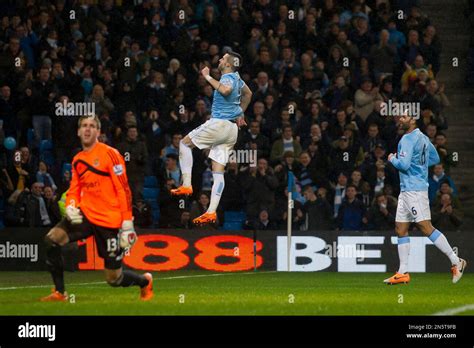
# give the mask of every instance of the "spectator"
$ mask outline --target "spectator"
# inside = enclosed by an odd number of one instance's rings
[[[310,186],[305,186],[303,190],[306,201],[303,207],[305,214],[305,230],[313,231],[328,230],[332,228],[332,217],[333,213],[330,205],[326,199],[320,195],[315,194],[314,189]]]
[[[242,185],[246,198],[246,211],[248,219],[256,217],[256,214],[263,209],[268,209],[271,217],[275,206],[275,194],[274,190],[278,187],[278,180],[273,173],[273,169],[269,167],[266,159],[262,158],[258,160],[257,167],[249,167],[242,176]]]
[[[383,99],[379,93],[378,87],[374,87],[372,82],[370,78],[366,77],[362,79],[360,87],[356,92],[354,97],[355,103],[355,112],[365,121],[374,108],[374,101]]]
[[[138,131],[136,126],[130,126],[127,130],[126,139],[117,145],[117,150],[121,153],[125,160],[128,180],[130,188],[132,192],[134,203],[137,199],[142,198],[143,184],[145,173],[145,168],[148,158],[148,151],[145,142],[139,139]]]
[[[164,178],[162,182],[162,188],[159,195],[160,216],[159,227],[162,228],[174,228],[178,227],[180,223],[181,209],[181,197],[170,195],[170,190],[177,187],[176,183],[173,178]]]
[[[50,186],[44,186],[43,189],[44,198],[48,214],[51,219],[52,226],[53,225],[54,225],[60,221],[61,220],[61,216],[58,203],[58,199],[52,187]]]
[[[163,156],[162,159],[163,159],[169,154],[173,154],[179,156],[179,142],[181,141],[182,137],[182,135],[178,133],[174,133],[176,134],[173,134],[171,142],[168,146],[164,148]]]
[[[225,185],[225,189],[223,192],[220,203],[223,210],[235,210],[239,211],[244,209],[244,204],[242,195],[241,184],[241,172],[239,172],[239,165],[235,162],[229,162],[227,165],[226,171],[224,174]]]
[[[143,228],[147,228],[151,227],[153,223],[152,210],[152,209],[149,204],[142,200],[137,200],[135,204],[134,203],[132,207],[134,219],[134,224],[139,227]]]
[[[23,162],[23,156],[21,156],[22,152],[20,151],[15,151],[13,163],[8,167],[7,172],[11,180],[14,190],[17,190],[21,192],[26,188],[27,188],[30,182],[30,173],[25,169],[31,170],[28,165],[28,164]]]
[[[383,193],[379,193],[375,198],[368,212],[368,225],[375,230],[382,231],[389,230],[393,230],[395,227],[396,202],[387,199],[387,198]]]
[[[261,231],[270,230],[277,230],[278,228],[277,224],[274,221],[270,220],[268,210],[264,209],[259,212],[257,220],[253,220],[247,221],[245,226],[244,227],[245,229]]]
[[[297,140],[293,138],[293,131],[291,126],[283,126],[283,133],[281,139],[275,141],[272,147],[270,159],[272,162],[277,163],[283,159],[283,154],[289,151],[293,152],[296,157],[298,157],[302,151],[301,146]]]
[[[457,190],[452,179],[448,176],[446,174],[444,170],[444,166],[442,164],[438,164],[433,167],[433,174],[428,178],[429,188],[428,190],[429,194],[429,200],[432,205],[434,201],[442,183],[444,182],[448,182],[453,191],[453,195],[457,195]]]
[[[454,231],[459,229],[462,224],[464,215],[461,209],[454,207],[450,194],[445,193],[440,196],[440,201],[435,204],[432,209],[432,218],[433,224],[436,224],[437,228],[444,231]]]
[[[333,205],[334,209],[334,217],[337,217],[339,212],[340,207],[346,194],[346,188],[348,180],[347,176],[342,172],[338,174],[337,181],[337,182],[334,188],[334,201]]]
[[[164,183],[165,183],[167,179],[173,179],[175,183],[180,183],[181,181],[181,171],[178,165],[178,156],[174,154],[168,154],[166,157],[164,168],[159,172],[158,177],[159,182]]]
[[[268,138],[264,135],[260,133],[260,123],[256,120],[250,122],[250,126],[248,132],[244,132],[235,148],[239,149],[252,150],[257,150],[257,158],[262,158],[260,157],[268,158],[270,154],[270,142]]]
[[[341,205],[338,211],[336,222],[337,229],[342,230],[361,230],[363,226],[367,221],[367,218],[365,217],[366,209],[362,202],[356,198],[357,190],[355,186],[349,185],[346,190],[346,196]]]
[[[31,187],[31,193],[25,191],[23,194],[26,195],[24,202],[24,218],[23,225],[30,227],[47,227],[52,226],[53,222],[52,218],[49,214],[47,207],[47,204],[42,194],[42,184],[35,182]]]
[[[51,175],[48,171],[48,167],[46,163],[44,161],[40,161],[39,163],[39,167],[38,171],[36,175],[36,182],[42,184],[43,188],[47,187],[51,187],[53,191],[57,191],[57,187],[52,176]]]

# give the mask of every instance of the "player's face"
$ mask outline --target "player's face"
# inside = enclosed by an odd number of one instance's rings
[[[89,146],[96,142],[98,139],[100,133],[100,129],[99,129],[97,124],[92,118],[88,118],[83,120],[82,120],[81,124],[78,130],[78,135],[80,139],[83,146]]]
[[[406,131],[409,129],[411,125],[412,119],[410,116],[406,115],[402,116],[401,116],[399,120],[399,126],[402,130]]]
[[[228,61],[229,57],[230,56],[226,53],[219,61],[218,69],[222,72],[229,64]]]

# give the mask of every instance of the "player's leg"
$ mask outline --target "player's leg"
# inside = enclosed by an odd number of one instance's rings
[[[200,225],[210,223],[215,223],[217,219],[216,211],[220,201],[221,196],[223,192],[225,184],[224,175],[225,165],[212,160],[212,165],[213,183],[211,191],[211,195],[210,202],[207,212],[193,220],[193,224]]]
[[[465,260],[458,257],[449,243],[445,235],[440,231],[433,226],[430,220],[425,220],[423,221],[419,221],[417,225],[424,235],[428,237],[438,249],[442,251],[449,259],[452,265],[451,270],[453,283],[457,283],[461,278],[467,264]]]
[[[118,229],[108,228],[94,225],[93,227],[98,254],[104,259],[105,277],[108,284],[114,287],[122,287],[137,286],[141,288],[141,300],[150,300],[153,296],[153,279],[151,273],[146,273],[141,275],[129,270],[122,270],[122,259],[124,255],[124,250],[120,248],[118,237]]]
[[[151,273],[147,273],[140,275],[132,271],[128,270],[123,270],[121,266],[120,268],[116,269],[111,269],[105,268],[105,278],[108,284],[113,287],[122,287],[139,286],[141,290],[140,298],[143,300],[150,300],[153,296],[153,279]],[[115,267],[112,263],[111,267]]]
[[[195,146],[191,139],[189,135],[187,135],[180,141],[179,148],[179,161],[182,174],[183,181],[182,185],[176,189],[171,190],[172,195],[189,195],[193,193],[192,189],[191,180],[191,176],[193,163],[192,148]]]
[[[180,141],[179,152],[179,160],[184,184],[176,189],[171,190],[171,195],[190,195],[193,193],[191,181],[191,176],[193,163],[192,148],[195,147],[202,149],[208,148],[217,142],[218,136],[221,131],[219,128],[219,122],[213,119],[210,119],[192,131]]]
[[[393,276],[384,280],[385,283],[391,285],[403,283],[407,283],[411,280],[408,271],[408,264],[410,249],[410,239],[408,233],[409,228],[412,217],[406,204],[407,198],[407,192],[403,192],[399,194],[396,216],[396,221],[395,230],[398,237],[397,244],[399,259],[399,269]]]
[[[51,294],[41,299],[41,301],[47,302],[52,301],[67,301],[67,296],[65,293],[64,274],[63,257],[62,259],[61,247],[69,242],[69,237],[64,227],[54,226],[47,234],[44,239],[46,247],[46,262],[48,270],[51,274],[54,285],[54,289]]]
[[[72,224],[68,219],[64,218],[54,227],[51,229],[45,237],[47,259],[46,260],[47,266],[52,276],[55,287],[52,294],[41,299],[43,301],[65,301],[67,298],[67,293],[65,292],[63,264],[61,249],[62,246],[69,243],[89,237],[92,233],[92,232],[90,223],[84,215],[82,223],[78,224]]]
[[[225,186],[224,175],[225,167],[228,161],[231,152],[237,140],[238,128],[236,124],[228,121],[224,121],[220,123],[221,133],[216,135],[218,142],[212,146],[208,156],[212,161],[213,183],[210,202],[207,212],[192,221],[195,225],[200,225],[208,223],[213,223],[216,221],[217,217],[216,211]]]
[[[408,233],[410,222],[396,222],[396,227],[395,229],[398,237],[397,240],[397,245],[400,263],[398,271],[399,274],[404,274],[408,272],[408,262],[410,250],[410,239]]]

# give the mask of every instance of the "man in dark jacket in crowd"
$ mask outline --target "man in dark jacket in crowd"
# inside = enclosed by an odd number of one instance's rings
[[[371,227],[376,230],[393,230],[395,226],[395,222],[396,206],[392,201],[387,200],[387,197],[381,193],[376,196],[375,200],[372,205],[368,212],[368,222]]]
[[[339,209],[337,219],[336,221],[338,230],[362,230],[363,224],[367,222],[365,217],[366,209],[364,205],[361,201],[356,198],[357,190],[355,186],[349,185],[346,190],[346,197],[341,205]]]
[[[258,160],[257,167],[250,167],[242,179],[242,186],[246,195],[247,207],[247,217],[251,218],[255,218],[258,212],[263,208],[267,208],[271,217],[275,203],[275,195],[274,191],[278,185],[278,180],[274,175],[272,168],[269,167],[266,159],[262,158]]]
[[[435,204],[432,209],[432,219],[434,224],[436,224],[437,228],[441,229],[444,231],[455,231],[459,229],[463,222],[463,218],[464,214],[460,207],[455,206],[452,201],[451,194],[445,193],[441,195],[439,203]]]
[[[52,226],[53,221],[48,212],[46,201],[42,195],[42,187],[41,183],[35,182],[31,187],[31,192],[26,191],[22,192],[22,193],[18,199],[17,204],[22,205],[18,211],[24,215],[20,217],[20,224],[24,226],[33,227],[41,227]]]
[[[332,210],[330,205],[325,198],[316,195],[312,186],[309,185],[304,188],[303,192],[306,200],[304,205],[306,224],[306,230],[315,231],[323,230],[327,230],[331,229],[332,225]]]
[[[145,169],[148,158],[148,151],[145,142],[138,139],[138,131],[136,126],[130,126],[127,130],[127,135],[125,140],[117,145],[117,150],[121,153],[125,160],[128,179],[130,188],[131,188],[134,202],[139,198],[142,198],[143,185],[145,173]]]

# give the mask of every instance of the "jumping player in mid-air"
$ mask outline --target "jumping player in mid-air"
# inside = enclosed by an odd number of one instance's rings
[[[451,263],[452,281],[456,284],[461,278],[468,262],[458,257],[448,242],[444,234],[432,226],[428,196],[428,167],[439,163],[440,159],[438,153],[428,137],[417,128],[416,120],[408,115],[402,115],[399,121],[399,125],[405,132],[398,145],[397,154],[390,154],[388,159],[399,171],[401,192],[399,196],[396,217],[396,231],[398,235],[398,249],[400,264],[398,272],[383,282],[389,284],[409,283],[408,263],[410,248],[410,240],[408,233],[410,223],[415,222],[424,235],[428,237],[449,259]]]
[[[210,148],[209,157],[212,161],[213,183],[210,202],[207,212],[192,221],[198,225],[216,222],[216,212],[224,187],[224,170],[229,157],[229,153],[237,141],[238,127],[246,125],[243,115],[251,100],[252,92],[240,77],[237,71],[242,62],[240,55],[234,52],[228,52],[220,59],[218,68],[222,74],[219,82],[210,76],[208,67],[203,68],[201,73],[211,85],[215,89],[210,119],[192,131],[181,140],[179,147],[179,159],[183,180],[182,186],[170,191],[174,195],[191,195],[193,191],[191,183],[191,176],[193,161],[192,148],[196,146],[200,149]]]
[[[150,273],[140,275],[128,270],[122,270],[122,259],[126,251],[132,247],[137,238],[133,224],[131,196],[126,173],[124,159],[117,150],[103,143],[98,142],[98,137],[100,133],[100,121],[96,115],[80,117],[78,123],[78,135],[81,141],[83,150],[76,155],[72,162],[72,179],[66,198],[66,217],[50,230],[45,237],[48,269],[52,276],[55,288],[51,294],[41,299],[41,301],[67,301],[67,295],[65,289],[61,246],[94,235],[99,256],[104,259],[105,269],[105,277],[108,284],[114,287],[126,287],[134,285],[141,288],[140,297],[143,301],[150,300],[153,296],[153,279]]]

